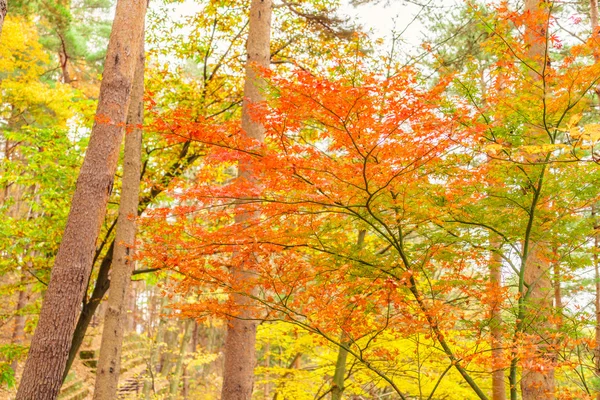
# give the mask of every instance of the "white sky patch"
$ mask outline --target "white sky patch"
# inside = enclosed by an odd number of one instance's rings
[[[391,0],[387,6],[385,0],[377,4],[368,4],[355,7],[351,6],[348,1],[340,9],[340,14],[348,16],[354,21],[362,26],[373,34],[374,38],[383,38],[387,41],[391,40],[393,33],[401,34],[402,40],[413,46],[418,45],[422,35],[423,25],[415,18],[422,8],[416,4],[395,0]]]

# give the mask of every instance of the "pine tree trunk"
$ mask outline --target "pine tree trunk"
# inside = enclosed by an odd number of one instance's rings
[[[502,257],[499,252],[501,246],[499,242],[494,241],[490,244],[494,250],[492,253],[490,263],[490,281],[492,294],[494,297],[491,310],[491,336],[492,358],[492,400],[506,400],[506,395],[504,370],[502,366],[503,360],[502,320],[501,313],[501,297],[502,275],[501,271],[502,263]]]
[[[232,294],[232,301],[241,311],[239,317],[229,321],[224,350],[224,378],[221,396],[221,400],[235,400],[250,399],[253,391],[254,371],[256,360],[255,347],[257,322],[253,320],[249,310],[245,306],[249,300],[243,294]],[[247,136],[260,142],[264,142],[264,127],[250,117],[249,108],[250,104],[260,102],[264,100],[261,90],[263,84],[256,67],[268,68],[270,61],[270,33],[272,0],[252,0],[250,10],[249,33],[247,43],[247,54],[246,75],[244,89],[244,98],[242,108],[242,130]],[[250,175],[251,166],[241,162],[238,168],[238,178],[256,182],[258,177]],[[230,270],[235,281],[245,281],[251,279],[251,274],[241,266]],[[259,216],[247,213],[236,216],[236,224],[244,224]]]
[[[141,165],[143,110],[144,80],[144,44],[142,39],[139,51],[127,121],[127,125],[132,131],[126,134],[125,142],[123,176],[115,243],[111,276],[111,287],[108,298],[108,306],[105,316],[94,393],[94,400],[113,400],[116,396],[120,372],[122,343],[125,323],[127,318],[126,311],[129,296],[131,277],[134,266],[133,260],[136,231],[136,221],[139,198]]]
[[[37,329],[33,338],[16,400],[36,400],[55,399],[60,389],[75,327],[90,275],[97,240],[106,212],[106,207],[111,191],[123,135],[138,50],[140,44],[147,0],[118,0],[109,44],[96,115],[97,119],[93,127],[89,144],[79,175],[62,241],[57,254],[49,285],[44,300]]]
[[[70,369],[84,338],[88,327],[92,322],[101,303],[102,299],[110,284],[108,273],[110,269],[104,263],[112,264],[112,255],[114,251],[114,241],[107,251],[111,255],[104,258],[99,269],[98,275],[94,289],[88,301],[84,303],[80,314],[71,340],[71,344],[65,369],[63,375],[63,381],[67,376]]]

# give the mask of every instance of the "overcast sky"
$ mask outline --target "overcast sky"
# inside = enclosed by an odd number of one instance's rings
[[[388,5],[384,6],[385,1],[380,4],[374,5],[362,5],[357,7],[353,7],[348,4],[342,7],[341,13],[351,17],[352,20],[358,22],[366,28],[372,30],[375,37],[390,37],[392,31],[401,32],[406,29],[403,35],[403,39],[413,44],[417,43],[423,28],[419,21],[413,21],[415,16],[419,12],[421,8],[414,4],[398,0],[391,0]]]

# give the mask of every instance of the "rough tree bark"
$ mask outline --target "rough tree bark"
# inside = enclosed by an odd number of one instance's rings
[[[241,294],[232,294],[232,300],[241,311],[239,317],[229,321],[224,350],[224,377],[221,395],[221,400],[233,400],[250,399],[253,389],[254,368],[256,361],[255,346],[257,325],[246,305],[249,299]],[[242,106],[242,130],[249,137],[259,142],[264,142],[264,127],[250,117],[249,108],[252,103],[257,103],[265,100],[260,90],[263,84],[256,67],[268,68],[270,61],[270,34],[272,7],[272,0],[252,0],[250,8],[249,33],[246,46],[247,50],[246,73],[244,89],[244,98]],[[238,168],[238,178],[256,181],[257,177],[251,175],[251,166],[241,162]],[[250,274],[243,266],[232,268],[231,272],[235,280],[244,281],[251,278]],[[236,223],[242,225],[258,216],[254,214],[242,213],[236,216]]]
[[[60,389],[73,334],[86,288],[101,225],[106,213],[106,207],[111,191],[123,135],[138,50],[140,44],[147,0],[118,0],[107,55],[96,115],[97,119],[92,129],[90,141],[78,179],[62,241],[57,254],[49,285],[44,300],[37,329],[33,338],[16,399],[21,400],[55,399]]]
[[[108,306],[105,316],[94,393],[94,400],[113,400],[116,396],[120,372],[122,344],[131,279],[134,266],[133,257],[136,232],[136,221],[139,197],[141,166],[142,139],[144,80],[144,44],[142,39],[140,45],[131,96],[127,125],[132,130],[126,134],[125,143],[122,188],[116,232],[111,279],[111,287],[108,298]]]
[[[72,338],[72,342],[66,367],[63,376],[63,380],[67,376],[71,366],[82,343],[88,327],[99,305],[110,286],[109,273],[112,262],[115,242],[107,240],[110,244],[105,256],[103,257],[98,270],[98,275],[95,282],[92,294],[88,300],[83,302],[82,309]],[[175,178],[179,176],[200,157],[200,154],[194,153],[190,153],[190,142],[186,142],[183,146],[178,158],[169,168],[159,183],[153,186],[148,194],[139,200],[138,217],[164,189]]]

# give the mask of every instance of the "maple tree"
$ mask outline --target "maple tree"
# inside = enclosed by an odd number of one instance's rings
[[[575,64],[576,57],[586,57],[592,47],[576,45],[563,64],[544,75],[548,90],[559,92],[569,86],[568,95],[556,96],[544,107],[532,106],[547,97],[532,89],[532,79],[527,60],[523,37],[511,33],[510,18],[519,26],[537,20],[530,13],[517,14],[500,7],[495,36],[481,46],[493,51],[492,83],[487,92],[483,108],[473,97],[474,88],[460,77],[451,84],[467,101],[452,96],[453,106],[435,96],[428,100],[438,111],[447,114],[456,126],[421,115],[413,93],[395,92],[418,80],[397,74],[391,81],[354,75],[347,81],[322,80],[300,72],[287,79],[274,77],[275,113],[257,110],[257,117],[267,125],[270,139],[261,151],[244,151],[253,145],[237,134],[237,125],[186,124],[176,117],[161,124],[163,130],[214,146],[214,153],[207,156],[203,172],[195,178],[203,183],[175,197],[180,206],[154,212],[172,223],[151,239],[149,254],[162,254],[155,263],[167,265],[186,276],[181,285],[185,291],[197,285],[213,285],[229,293],[248,293],[249,287],[231,281],[226,268],[231,262],[222,256],[233,251],[267,261],[268,266],[257,265],[253,283],[260,282],[261,294],[252,296],[257,303],[257,318],[269,320],[275,312],[345,348],[331,332],[340,328],[346,333],[362,328],[376,337],[378,330],[367,310],[418,310],[449,359],[481,399],[486,397],[473,378],[464,370],[444,334],[444,316],[454,315],[442,299],[457,290],[481,304],[503,303],[513,295],[502,288],[504,300],[479,294],[489,288],[477,260],[492,251],[518,270],[516,329],[504,342],[511,343],[504,355],[511,366],[511,397],[516,396],[518,366],[546,369],[561,364],[527,352],[537,352],[536,336],[523,332],[526,318],[540,318],[524,301],[531,295],[524,273],[534,270],[533,257],[550,259],[551,255],[528,255],[527,246],[535,246],[531,234],[557,223],[564,230],[564,205],[554,198],[552,210],[537,204],[545,191],[552,193],[572,168],[589,173],[594,180],[594,171],[574,165],[570,143],[557,143],[565,132],[568,115],[572,115],[595,83],[594,65]],[[369,292],[359,278],[349,293],[369,294],[362,313],[359,295],[348,296],[353,312],[365,319],[352,321],[344,312],[344,289],[352,263],[380,272],[365,280],[377,288]],[[258,173],[265,177],[265,188],[258,189],[244,182],[227,182],[232,167],[250,157],[261,161]],[[545,121],[550,141],[532,142],[506,129],[508,120],[517,130],[537,119]],[[228,225],[235,201],[241,201],[250,210],[262,212],[262,222],[241,229],[236,224]],[[385,290],[385,280],[407,288],[414,301],[376,304],[376,290]],[[348,233],[364,227],[373,237],[370,258],[363,258],[368,251],[357,249]],[[230,316],[237,311],[216,298],[197,308]],[[590,204],[590,193],[573,193],[582,203],[567,205],[581,210]],[[483,340],[485,325],[471,326],[471,336]],[[398,139],[385,132],[400,132],[403,123],[412,135]],[[493,213],[490,209],[510,209],[512,222]],[[508,247],[520,254],[520,265],[503,253]],[[474,318],[471,309],[458,308],[464,322]],[[513,184],[506,186],[493,176],[508,173]],[[402,109],[408,109],[420,129],[412,128]],[[461,349],[461,363],[479,359]],[[512,188],[530,181],[531,189],[516,193]],[[381,98],[369,98],[375,87],[382,87]],[[383,313],[386,329],[396,316]],[[444,284],[452,278],[462,281],[462,287]],[[341,63],[333,69],[338,76],[346,72]],[[378,258],[387,260],[386,268],[372,260]],[[491,249],[490,234],[500,237]],[[482,162],[476,154],[484,154],[492,161]],[[473,119],[468,103],[478,108]],[[430,291],[419,286],[429,279]],[[411,324],[401,321],[405,334]],[[543,318],[555,313],[546,308]],[[363,351],[352,354],[361,360]],[[176,236],[176,248],[169,245]],[[410,252],[403,246],[410,242]],[[407,153],[415,158],[402,158]],[[552,164],[551,174],[545,171]]]

